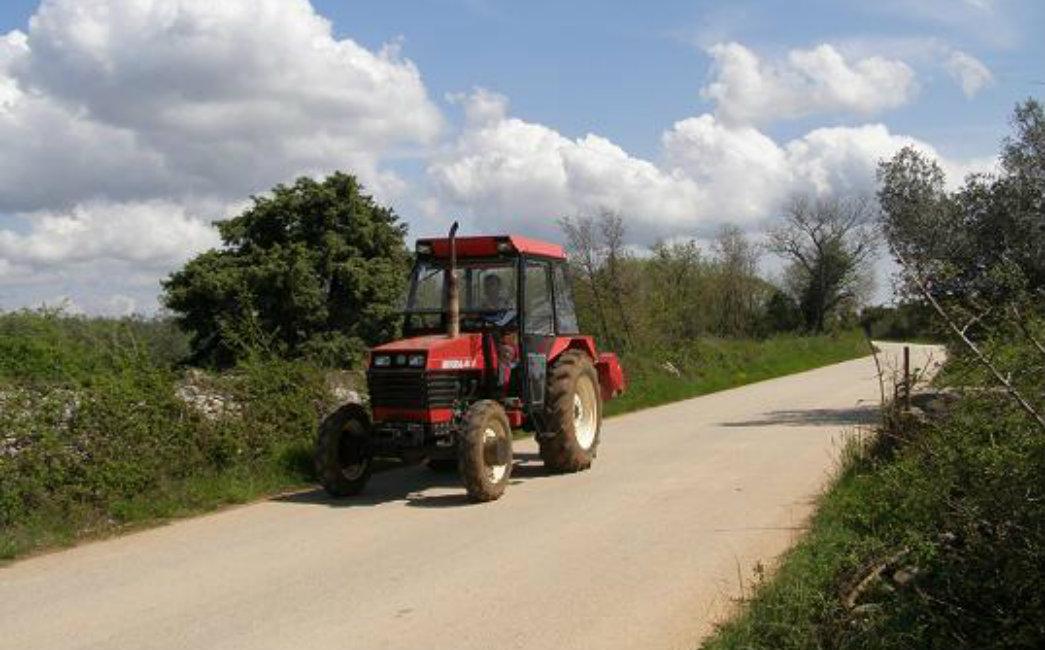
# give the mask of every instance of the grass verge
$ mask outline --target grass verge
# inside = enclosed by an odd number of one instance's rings
[[[1045,596],[1040,583],[1045,567],[1045,441],[1006,400],[989,398],[967,399],[942,419],[904,433],[901,438],[879,437],[872,444],[853,447],[844,468],[834,485],[821,498],[807,535],[783,556],[772,577],[758,585],[739,613],[702,645],[707,650],[839,648],[883,649],[920,648],[1045,648]]]
[[[642,350],[623,354],[622,361],[628,380],[628,388],[624,395],[606,404],[605,415],[610,416],[690,398],[717,391],[807,370],[868,355],[867,343],[859,332],[848,331],[830,335],[806,337],[782,335],[760,340],[740,339],[704,339],[682,342],[675,348]]]

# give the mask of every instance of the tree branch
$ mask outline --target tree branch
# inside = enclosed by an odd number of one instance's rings
[[[996,381],[1004,387],[1009,395],[1032,420],[1036,422],[1039,428],[1045,433],[1045,420],[1012,384],[1010,380],[1003,376],[993,363],[986,356],[973,341],[968,338],[964,330],[959,328],[928,289],[924,279],[912,271],[908,262],[894,247],[890,246],[894,255],[905,272],[915,284],[921,293],[950,328],[976,357],[980,363],[992,374]]]
[[[1014,314],[1017,324],[1021,331],[1042,356],[1045,360],[1045,346],[1035,338],[1023,319],[1021,313],[1016,305],[1012,305],[1011,308]]]

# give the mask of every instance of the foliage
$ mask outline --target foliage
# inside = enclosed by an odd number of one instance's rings
[[[805,329],[812,332],[824,332],[830,318],[840,311],[851,313],[868,291],[868,265],[873,259],[877,242],[872,222],[873,209],[870,200],[864,197],[844,198],[830,197],[816,198],[797,195],[787,207],[783,221],[769,231],[769,249],[788,261],[787,288],[798,305]]]
[[[596,334],[601,346],[620,351],[667,345],[708,335],[722,337],[752,337],[792,329],[787,324],[779,330],[768,309],[773,287],[757,274],[759,251],[737,228],[724,228],[707,254],[692,241],[659,242],[647,251],[635,253],[622,245],[625,223],[619,214],[604,212],[596,217],[586,216],[563,219],[560,223],[566,235],[575,299],[582,330]]]
[[[37,311],[22,311],[0,314],[0,380],[48,383],[69,381],[87,383],[100,374],[115,370],[128,355],[138,356],[154,366],[171,367],[185,357],[189,349],[188,337],[167,317],[152,318],[130,317],[112,319],[70,315],[54,309]]]
[[[235,218],[217,223],[225,247],[200,254],[164,282],[164,303],[178,315],[178,323],[191,334],[195,361],[227,367],[258,347],[286,357],[306,357],[329,365],[347,365],[358,358],[365,347],[394,335],[399,323],[398,303],[404,289],[409,256],[404,243],[406,229],[393,210],[378,205],[351,176],[338,172],[320,182],[304,177],[291,186],[277,185],[269,196],[254,197],[252,206]]]
[[[945,335],[938,323],[934,322],[932,310],[921,302],[906,301],[893,306],[867,306],[861,311],[860,320],[871,340],[900,341],[912,342],[917,341],[945,341]]]
[[[972,175],[958,192],[947,193],[944,188],[944,176],[938,164],[908,146],[878,168],[884,231],[893,253],[926,282],[935,298],[972,312],[983,310],[986,305],[1012,301],[1041,300],[1045,295],[1045,111],[1037,100],[1029,100],[1016,108],[1014,119],[1015,133],[1006,139],[1001,154],[1001,172],[997,175]],[[910,295],[921,298],[910,274],[905,287]]]
[[[161,335],[146,346],[131,331],[167,331],[165,322],[112,321],[23,312],[0,316],[0,341],[11,354],[2,356],[0,391],[0,558],[43,544],[68,541],[90,530],[103,530],[142,520],[244,498],[308,480],[311,442],[320,417],[333,405],[324,372],[311,364],[256,355],[243,359],[232,371],[219,376],[194,372],[191,381],[176,368]],[[209,394],[220,395],[225,408],[208,414],[178,393],[187,383],[202,383]],[[41,352],[61,351],[56,357],[44,357]]]
[[[909,147],[879,167],[883,227],[890,249],[903,269],[904,288],[910,297],[932,307],[955,337],[952,353],[976,359],[1039,426],[1045,432],[1045,416],[1031,405],[1045,379],[1045,341],[1041,333],[1045,310],[1045,112],[1039,102],[1030,99],[1016,108],[1013,120],[1015,133],[1003,142],[1000,174],[969,176],[960,190],[947,194],[939,165]],[[1014,340],[1028,343],[1028,356],[1014,356],[1006,353]]]

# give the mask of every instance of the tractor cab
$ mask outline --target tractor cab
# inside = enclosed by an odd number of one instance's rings
[[[348,413],[330,428],[356,431],[350,435],[328,433],[327,438],[353,441],[337,458],[321,432],[316,464],[329,492],[347,495],[359,490],[369,473],[359,468],[374,456],[393,456],[409,460],[426,460],[435,469],[458,469],[473,500],[493,500],[503,492],[511,467],[512,429],[525,428],[535,433],[545,463],[558,472],[587,469],[595,455],[601,421],[602,402],[624,391],[624,377],[615,354],[597,353],[593,338],[580,334],[569,285],[564,250],[558,245],[513,235],[456,238],[456,223],[448,237],[417,241],[416,258],[403,308],[403,338],[371,349],[367,377],[370,413],[354,404],[343,408]],[[366,459],[350,465],[362,473],[334,471],[347,458]]]

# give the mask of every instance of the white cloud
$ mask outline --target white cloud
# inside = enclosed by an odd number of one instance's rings
[[[786,198],[795,192],[832,193],[874,193],[876,164],[909,143],[932,156],[941,158],[930,145],[912,137],[894,134],[881,124],[816,129],[782,144],[753,127],[729,125],[710,113],[680,121],[662,135],[663,159],[658,163],[633,157],[607,139],[594,135],[572,140],[549,128],[503,114],[499,119],[467,122],[456,143],[441,154],[428,169],[434,192],[428,203],[430,214],[463,214],[472,218],[474,227],[485,231],[511,229],[557,236],[555,218],[610,208],[626,214],[634,237],[646,243],[660,237],[699,236],[726,222],[754,227],[775,212]],[[991,160],[957,162],[940,159],[953,185],[969,170],[989,168]],[[485,95],[479,93],[472,98],[485,103]]]
[[[954,80],[958,83],[966,97],[970,98],[974,96],[993,81],[993,76],[989,68],[979,60],[972,56],[963,52],[955,50],[950,55],[945,64],[945,68]]]
[[[677,122],[662,138],[667,166],[683,173],[701,188],[701,201],[690,209],[691,216],[700,220],[748,223],[766,216],[775,208],[778,196],[785,191],[790,179],[785,152],[768,136],[750,126],[727,126],[709,113]],[[700,223],[690,223],[690,229],[699,229]]]
[[[11,32],[0,39],[0,161],[0,211],[45,209],[102,196],[119,201],[189,194],[240,197],[304,173],[324,173],[336,168],[352,168],[375,190],[392,194],[402,189],[402,181],[378,165],[383,156],[432,143],[441,129],[442,116],[429,99],[417,68],[392,45],[373,53],[349,39],[335,39],[328,21],[317,14],[306,0],[180,0],[158,3],[147,0],[103,0],[86,4],[72,0],[46,0],[31,20],[27,33]],[[49,176],[63,182],[42,183]]]
[[[687,219],[693,206],[699,203],[699,190],[682,172],[664,172],[648,161],[634,158],[609,140],[593,134],[572,140],[545,126],[506,116],[503,101],[500,114],[487,110],[491,94],[480,89],[463,101],[468,121],[458,141],[434,159],[427,170],[440,201],[430,204],[433,212],[449,209],[469,216],[481,229],[516,228],[557,236],[556,218],[602,207],[620,211],[651,227]]]
[[[71,268],[84,277],[104,278],[97,269],[118,270],[110,285],[126,284],[141,305],[139,283],[148,283],[155,294],[157,278],[215,238],[212,229],[194,211],[199,205],[226,205],[302,174],[317,175],[344,168],[355,172],[382,201],[402,197],[407,185],[385,162],[399,156],[419,156],[438,140],[443,116],[429,98],[418,69],[393,44],[373,52],[350,39],[334,37],[330,21],[317,14],[307,0],[94,0],[44,0],[25,30],[0,35],[0,214],[16,215],[27,224],[28,233],[0,229],[0,268],[8,293],[26,294],[30,283],[66,284]],[[29,278],[19,272],[22,290],[14,291],[14,267],[34,269]],[[99,295],[87,305],[102,305]]]
[[[180,202],[157,199],[139,202],[90,201],[62,210],[45,210],[19,214],[14,218],[24,227],[0,230],[0,308],[37,304],[41,295],[73,297],[88,312],[120,315],[135,310],[156,310],[159,280],[197,253],[220,244],[217,232],[209,223],[214,219],[228,216],[234,208],[210,201]],[[126,309],[128,301],[117,296],[133,300],[133,305]]]
[[[192,254],[219,244],[216,232],[208,222],[189,215],[185,206],[179,203],[157,200],[139,203],[112,203],[103,201],[80,204],[67,211],[44,211],[21,215],[30,225],[29,233],[19,234],[9,230],[0,232],[0,257],[16,264],[52,267],[88,262],[102,258],[134,263],[139,266],[162,269],[183,261]]]
[[[819,113],[835,113],[840,112],[869,115],[903,105],[913,98],[918,88],[913,70],[902,61],[873,56],[850,62],[831,45],[823,44],[808,50],[791,50],[784,61],[764,62],[751,50],[736,42],[717,44],[707,49],[713,60],[712,79],[702,90],[702,95],[716,103],[716,115],[728,124],[752,124]]]

